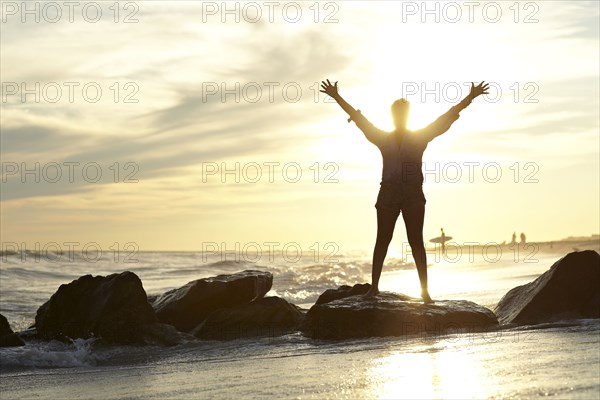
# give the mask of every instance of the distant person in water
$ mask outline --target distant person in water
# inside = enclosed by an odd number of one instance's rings
[[[521,233],[520,236],[520,243],[524,245],[525,243],[526,245],[526,235],[523,233]]]
[[[422,188],[423,179],[422,168],[422,157],[425,149],[431,140],[447,131],[459,117],[459,113],[465,108],[479,95],[486,94],[490,85],[483,82],[476,86],[472,83],[470,92],[468,96],[425,128],[414,131],[407,130],[407,125],[410,103],[405,99],[400,99],[394,102],[391,107],[392,118],[395,128],[392,132],[386,132],[375,127],[362,114],[347,103],[339,94],[337,83],[333,84],[328,80],[322,82],[321,91],[332,97],[350,117],[348,121],[353,120],[369,141],[378,146],[383,158],[383,170],[379,193],[375,205],[377,212],[377,236],[373,254],[372,267],[372,285],[365,297],[372,297],[379,293],[379,281],[383,265],[398,216],[402,212],[408,239],[415,261],[421,286],[421,296],[426,303],[432,301],[428,291],[426,254],[423,239],[423,227],[426,200]]]
[[[516,232],[513,232],[511,243],[512,245],[516,244]]]
[[[441,245],[442,253],[445,254],[445,248],[446,236],[443,228],[441,228],[441,236],[440,234],[441,241]]]

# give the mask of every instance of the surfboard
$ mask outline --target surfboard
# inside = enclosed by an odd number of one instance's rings
[[[439,236],[441,237],[437,237],[429,240],[431,241],[429,242],[436,243],[443,243],[452,239],[452,237],[450,236],[445,236],[443,237]]]

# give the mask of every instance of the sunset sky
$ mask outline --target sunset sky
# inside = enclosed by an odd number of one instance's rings
[[[1,31],[1,232],[3,248],[12,241],[33,249],[35,243],[98,242],[103,248],[133,242],[142,250],[201,250],[204,243],[224,243],[232,250],[236,243],[297,242],[303,249],[335,242],[340,252],[372,249],[376,232],[375,203],[381,175],[381,155],[335,103],[317,90],[319,80],[339,81],[341,95],[378,127],[391,131],[390,104],[402,96],[411,102],[410,128],[425,126],[467,95],[469,81],[493,83],[489,96],[476,99],[449,131],[432,141],[424,154],[426,209],[424,239],[438,236],[441,227],[458,242],[508,242],[513,232],[525,232],[529,241],[544,241],[600,233],[599,34],[599,2],[481,2],[472,9],[464,2],[430,2],[428,15],[421,2],[279,2],[227,3],[231,14],[224,13],[221,2],[124,1],[117,10],[111,1],[74,9],[71,23],[67,6],[57,9],[32,1],[31,14],[25,14],[19,2],[3,1]],[[407,239],[399,222],[392,248]],[[103,14],[93,23],[99,7]],[[39,6],[38,23],[33,3]]]

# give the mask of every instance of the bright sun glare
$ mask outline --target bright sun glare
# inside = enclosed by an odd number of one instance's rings
[[[489,394],[484,387],[478,384],[481,380],[480,373],[484,370],[474,356],[466,351],[449,348],[434,349],[430,348],[425,351],[412,353],[396,352],[384,357],[373,360],[370,374],[373,384],[373,398],[396,398],[400,392],[403,397],[415,399],[450,398],[486,398]]]

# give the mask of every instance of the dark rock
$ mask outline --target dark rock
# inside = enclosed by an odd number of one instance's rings
[[[37,333],[37,329],[35,327],[31,327],[27,329],[16,333],[22,340],[26,342],[29,341],[34,340],[38,340],[40,339]]]
[[[219,309],[210,314],[193,332],[196,337],[208,340],[231,340],[243,337],[264,336],[273,337],[282,335],[297,330],[304,317],[300,308],[278,297],[264,297],[247,304],[235,307]]]
[[[0,315],[0,336],[2,336],[14,333],[10,327],[10,326],[7,319],[1,313]]]
[[[532,282],[512,289],[504,295],[495,308],[495,312],[501,323],[529,324],[575,318],[600,318],[600,256],[596,251],[587,250],[570,253],[555,262],[551,268]]]
[[[315,304],[322,304],[339,299],[355,295],[363,294],[367,293],[371,286],[368,282],[364,284],[356,284],[351,287],[347,285],[343,285],[335,289],[328,289],[320,295]]]
[[[440,335],[466,331],[471,332],[494,328],[499,324],[492,311],[469,301],[461,300],[436,301],[430,304],[424,304],[421,300],[404,295],[386,292],[381,292],[375,298],[365,299],[362,295],[348,297],[321,304],[315,304],[308,312],[302,328],[304,334],[312,338],[329,339],[340,339],[379,336],[399,336],[421,334],[426,332]]]
[[[136,343],[142,341],[142,335],[145,326],[156,322],[156,317],[152,308],[148,302],[146,293],[138,276],[131,272],[124,272],[119,274],[113,274],[105,277],[86,275],[75,280],[68,284],[61,285],[57,291],[50,299],[38,309],[35,319],[38,336],[43,339],[48,340],[63,336],[71,338],[81,338],[100,337],[107,342],[116,343]]]
[[[143,330],[142,339],[143,343],[147,345],[173,346],[181,343],[187,341],[196,339],[191,335],[179,331],[171,325],[159,323],[153,323],[155,324],[146,325]]]
[[[22,346],[25,344],[18,336],[18,335],[13,332],[6,318],[0,313],[0,347],[9,347]]]
[[[25,344],[23,340],[15,333],[11,333],[13,334],[9,334],[1,336],[0,337],[0,347],[13,347],[24,346]]]
[[[242,305],[263,297],[271,288],[273,280],[272,274],[268,272],[246,270],[238,273],[200,279],[190,282],[182,287],[168,291],[156,299],[152,305],[160,322],[172,325],[181,331],[188,332],[197,326],[211,313],[217,309]]]

